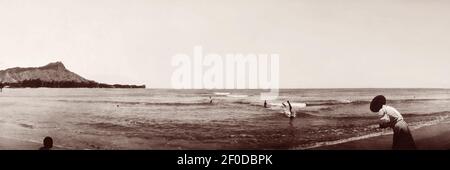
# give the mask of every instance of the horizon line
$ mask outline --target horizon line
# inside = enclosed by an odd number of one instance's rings
[[[306,89],[446,89],[450,90],[450,87],[446,88],[442,87],[323,87],[313,88],[307,87],[309,88],[278,88],[278,90],[289,90]],[[198,89],[192,88],[184,89],[166,88],[154,88],[148,87],[144,89],[160,89],[167,90],[165,89],[172,90],[277,90],[277,89],[234,89],[210,89],[204,88]]]

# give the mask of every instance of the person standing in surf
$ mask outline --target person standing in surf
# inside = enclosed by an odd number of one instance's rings
[[[375,113],[378,113],[380,120],[379,124],[381,128],[388,128],[388,127],[392,128],[394,132],[392,149],[397,150],[412,150],[416,149],[416,146],[408,125],[404,120],[402,115],[395,108],[386,105],[386,99],[383,95],[379,95],[372,100],[370,104],[370,110]]]
[[[295,117],[292,106],[289,100],[287,101],[288,105],[289,113],[290,113],[289,117],[291,120],[295,118]]]

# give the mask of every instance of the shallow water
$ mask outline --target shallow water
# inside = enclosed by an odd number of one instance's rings
[[[259,97],[261,90],[174,90],[152,89],[53,89],[39,88],[37,89],[5,89],[0,95],[0,137],[10,138],[25,141],[38,142],[46,136],[52,136],[57,146],[69,149],[294,149],[299,149],[326,144],[330,141],[345,141],[359,137],[378,135],[385,133],[376,127],[376,115],[368,110],[370,98],[382,93],[389,99],[388,104],[398,109],[413,127],[437,123],[448,118],[450,114],[450,90],[444,89],[319,89],[281,90],[279,99],[275,101],[268,101],[270,108],[262,108],[263,102]],[[292,121],[285,117],[279,104],[289,99],[294,105],[298,117]],[[209,104],[209,96],[213,96],[213,104]],[[304,102],[308,107],[300,107]]]

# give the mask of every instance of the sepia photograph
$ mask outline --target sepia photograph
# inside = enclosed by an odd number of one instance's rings
[[[450,144],[450,1],[440,0],[247,0],[240,1],[220,0],[0,0],[0,150],[295,150],[450,150]],[[180,154],[178,164],[193,164],[188,155]],[[265,163],[271,164],[270,156],[265,156]]]

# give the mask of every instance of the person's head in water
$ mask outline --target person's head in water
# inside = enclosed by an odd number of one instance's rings
[[[53,146],[53,141],[51,137],[45,137],[43,141],[43,145],[45,145],[40,149],[43,150],[50,150]]]
[[[386,105],[386,99],[383,95],[379,95],[374,98],[373,99],[370,104],[370,110],[373,112],[379,112],[380,110],[383,106],[384,105]]]

